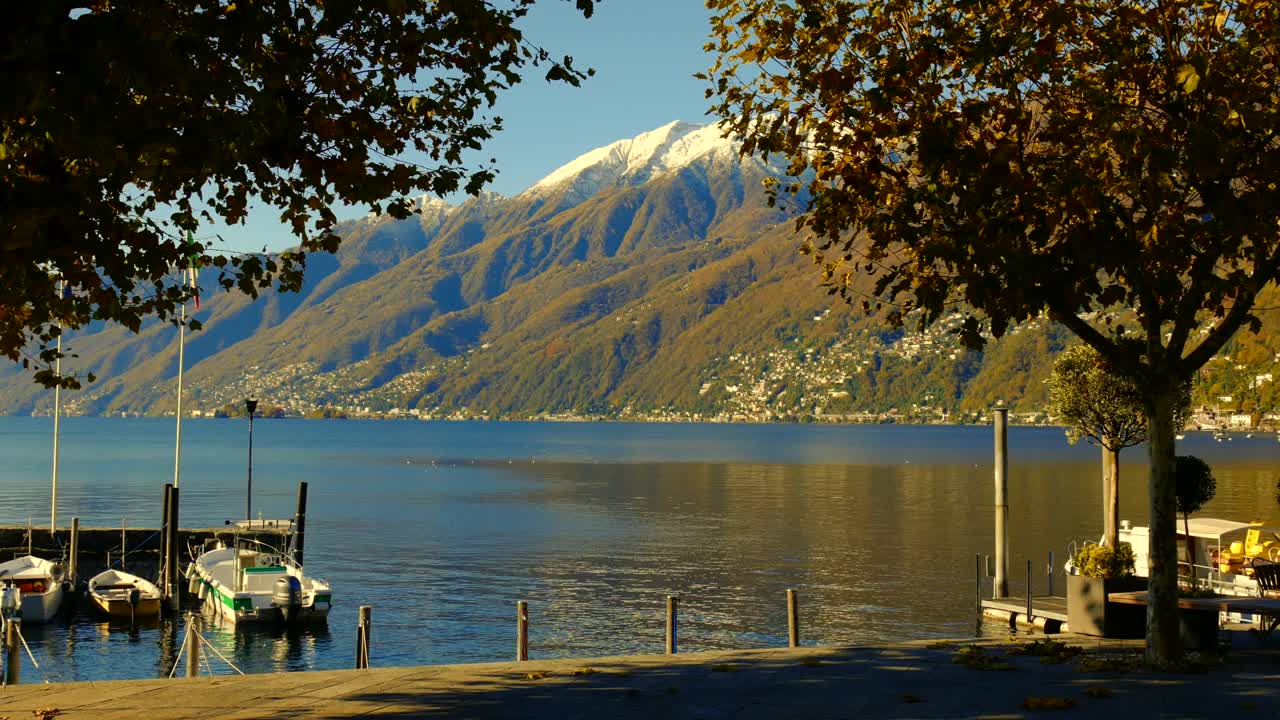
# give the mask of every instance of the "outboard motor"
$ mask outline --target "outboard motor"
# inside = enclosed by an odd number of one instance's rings
[[[298,616],[302,602],[302,594],[301,581],[296,577],[287,575],[277,579],[274,584],[272,596],[272,605],[278,609],[286,622],[290,622]]]
[[[0,589],[0,616],[6,621],[13,617],[20,617],[21,603],[21,591],[11,583],[6,581]]]

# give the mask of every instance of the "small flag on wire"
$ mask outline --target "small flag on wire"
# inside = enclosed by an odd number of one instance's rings
[[[195,246],[193,234],[188,230],[187,241],[189,255],[184,275],[186,281],[193,294],[195,310],[200,310],[200,299],[198,281],[198,270],[199,258],[195,251]]]

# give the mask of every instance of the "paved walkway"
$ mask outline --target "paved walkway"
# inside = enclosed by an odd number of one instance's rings
[[[1201,674],[1157,674],[1124,668],[1136,644],[1058,636],[1086,648],[1086,653],[1062,664],[1044,664],[1038,657],[1009,655],[1009,642],[977,641],[989,665],[1011,669],[975,669],[955,662],[957,651],[969,642],[917,643],[885,647],[833,647],[547,661],[310,672],[191,679],[32,684],[0,689],[0,720],[41,719],[40,709],[58,710],[57,718],[102,720],[348,718],[513,718],[559,720],[643,719],[930,718],[1000,717],[1115,718],[1280,717],[1280,657],[1274,651],[1232,654],[1232,664]],[[1039,697],[1049,705],[1074,705],[1061,711],[1034,709]]]

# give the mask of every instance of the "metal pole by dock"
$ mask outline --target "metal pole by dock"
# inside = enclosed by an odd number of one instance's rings
[[[20,632],[19,628],[21,621],[17,618],[9,618],[6,623],[5,642],[6,669],[5,682],[9,685],[17,685],[20,681],[20,658],[21,642],[19,638]]]
[[[1033,565],[1032,560],[1028,559],[1027,564],[1026,606],[1026,621],[1029,626],[1033,624],[1032,616],[1033,606]]]
[[[526,601],[518,601],[517,606],[518,621],[517,628],[517,646],[516,661],[528,661],[528,605]]]
[[[994,474],[995,494],[995,576],[993,591],[993,598],[1003,598],[1008,597],[1009,560],[1008,555],[1008,511],[1007,452],[1007,408],[996,408],[994,412],[995,456]]]
[[[356,669],[369,669],[371,634],[371,620],[372,606],[359,606],[358,613],[357,642],[356,655]]]
[[[1048,596],[1054,596],[1054,589],[1055,555],[1053,551],[1050,551],[1048,558],[1048,570],[1047,574]]]
[[[800,646],[800,623],[798,611],[798,598],[796,590],[792,589],[786,589],[788,621],[788,629],[789,647],[795,648]]]
[[[665,648],[666,654],[671,655],[677,654],[677,627],[678,597],[673,595],[668,595],[666,598],[666,639]]]
[[[195,613],[188,613],[186,635],[187,654],[186,659],[186,677],[191,678],[198,676],[200,664],[200,643],[199,632],[196,626],[197,619]]]

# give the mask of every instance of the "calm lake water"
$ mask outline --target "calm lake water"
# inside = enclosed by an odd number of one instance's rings
[[[974,634],[974,555],[992,548],[992,430],[988,427],[607,424],[603,423],[455,423],[259,420],[254,429],[254,514],[291,516],[298,480],[310,482],[306,569],[333,583],[335,603],[327,629],[283,633],[206,627],[204,636],[247,672],[350,667],[357,606],[374,606],[374,666],[507,660],[514,655],[515,601],[529,601],[533,658],[662,652],[664,595],[680,595],[682,651],[785,645],[785,588],[800,589],[805,643],[859,643]],[[61,523],[77,515],[88,525],[158,526],[162,485],[172,480],[173,419],[64,419],[58,505]],[[1099,453],[1091,446],[1068,447],[1060,429],[1015,427],[1009,432],[1013,592],[1021,593],[1026,559],[1035,559],[1039,582],[1050,550],[1061,560],[1071,539],[1096,538],[1101,530]],[[172,626],[116,630],[82,611],[57,624],[24,629],[43,671],[24,670],[24,678],[60,680],[155,677],[169,672],[180,642]],[[215,525],[243,516],[247,429],[245,420],[188,420],[184,425],[182,524]],[[1208,459],[1219,480],[1218,496],[1203,514],[1244,520],[1278,515],[1274,497],[1280,444],[1272,434],[1223,442],[1192,432],[1179,449]],[[51,423],[48,418],[0,418],[0,524],[48,523]],[[1145,525],[1145,449],[1122,452],[1122,517]]]

